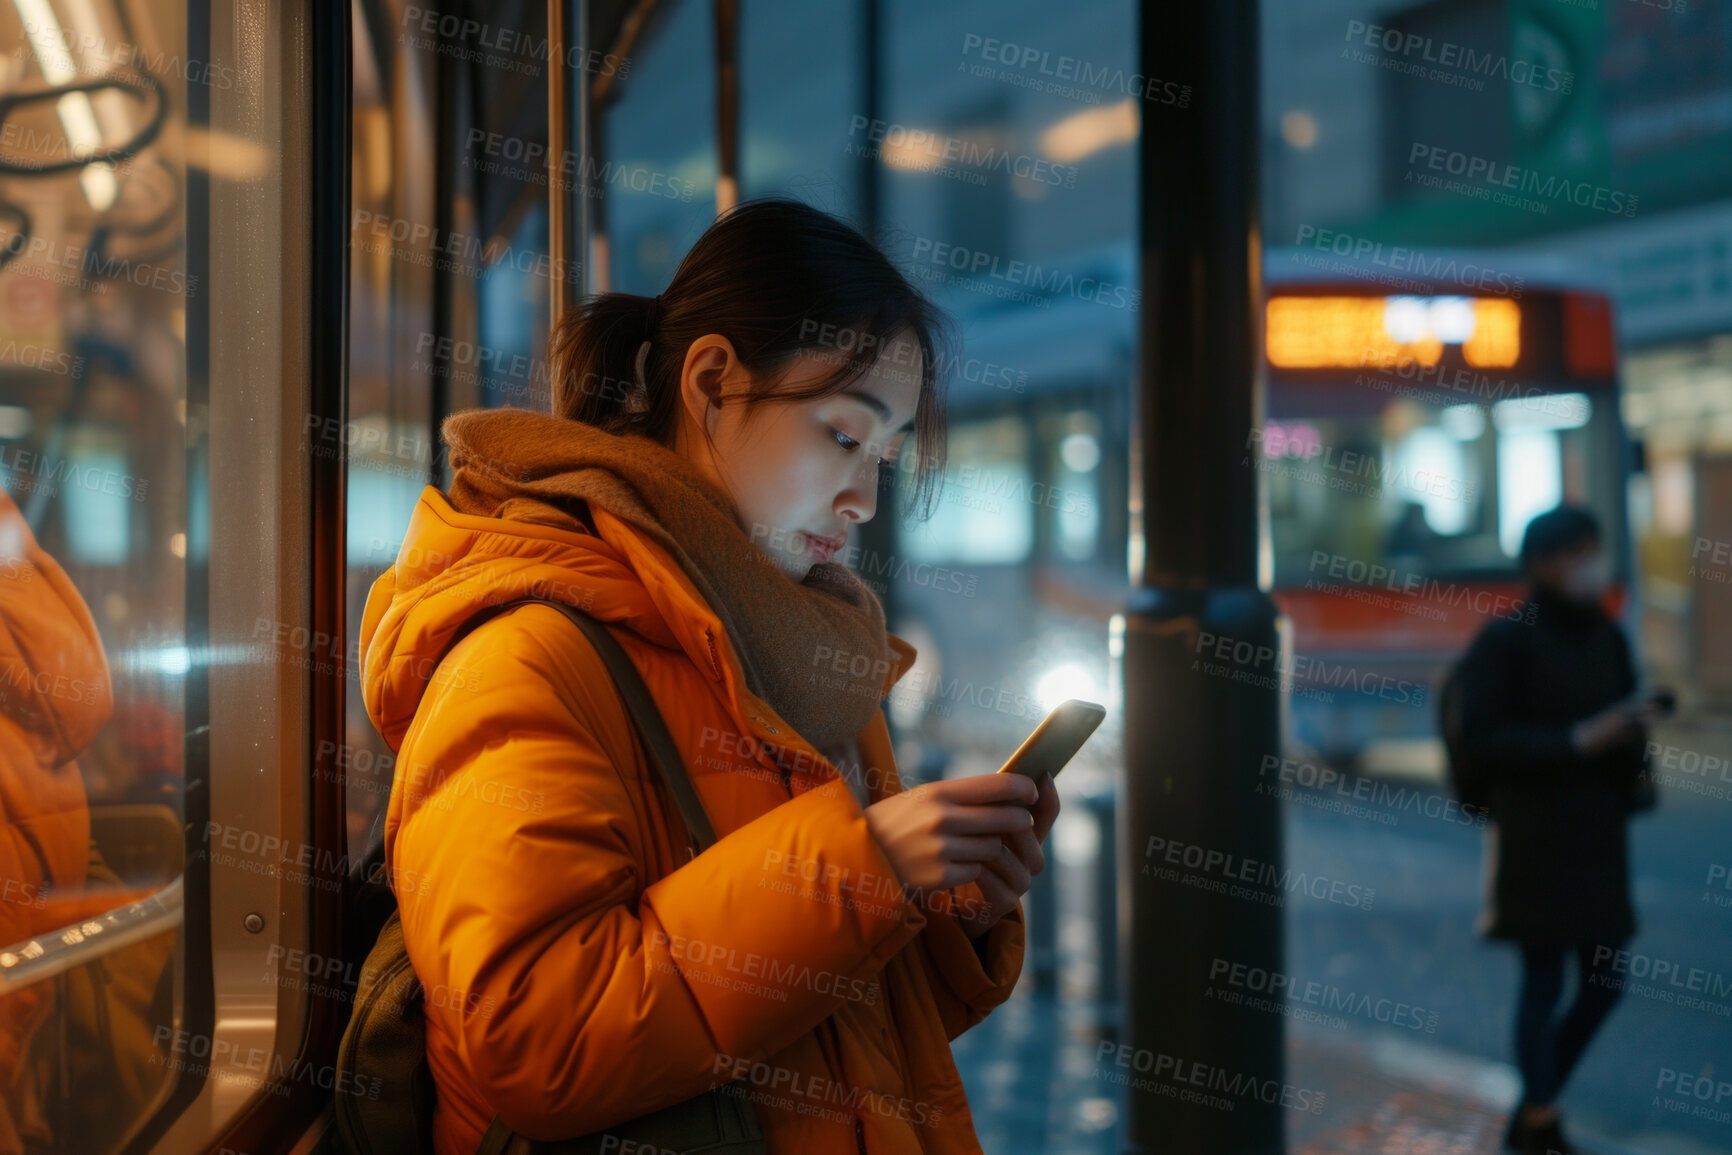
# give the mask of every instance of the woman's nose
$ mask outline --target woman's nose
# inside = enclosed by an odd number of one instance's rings
[[[838,514],[850,523],[869,521],[875,513],[877,488],[876,484],[861,484],[857,482],[839,496],[836,506]]]

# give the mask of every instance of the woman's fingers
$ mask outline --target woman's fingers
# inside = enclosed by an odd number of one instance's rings
[[[1007,834],[1017,831],[1027,831],[1033,828],[1033,814],[1027,807],[1011,804],[971,804],[947,806],[939,821],[939,829],[945,833],[966,834]]]
[[[1050,773],[1044,773],[1035,781],[1039,791],[1038,799],[1032,810],[1034,818],[1033,827],[1035,838],[1043,844],[1061,809],[1059,796]]]
[[[1030,830],[1003,836],[1003,840],[1009,851],[1028,872],[1031,877],[1044,869],[1045,863],[1044,852],[1040,843],[1036,839],[1034,831]]]
[[[943,780],[927,784],[923,789],[929,790],[933,796],[949,802],[971,805],[998,803],[1016,803],[1023,806],[1031,806],[1038,800],[1038,789],[1034,782],[1023,775],[1012,773],[988,773]]]
[[[941,880],[931,889],[940,890],[947,890],[973,882],[978,883],[984,872],[982,864],[976,861],[954,861],[946,863]]]
[[[998,858],[1004,846],[1002,837],[994,835],[954,835],[944,839],[944,856],[951,861],[982,863],[992,862]]]
[[[983,870],[976,882],[985,900],[985,908],[976,921],[987,927],[996,922],[1015,907],[1020,896],[1015,890],[991,870]]]
[[[1014,900],[1027,892],[1032,884],[1032,869],[1007,843],[1001,843],[1001,851],[995,858],[987,862],[982,877],[993,876],[1007,886]]]

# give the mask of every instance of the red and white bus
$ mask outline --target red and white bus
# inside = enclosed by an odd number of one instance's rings
[[[1621,418],[1613,310],[1608,296],[1555,266],[1528,265],[1501,255],[1380,248],[1357,256],[1307,248],[1270,256],[1265,311],[1266,417],[1247,439],[1247,460],[1266,475],[1276,599],[1292,628],[1288,740],[1297,752],[1361,771],[1433,777],[1443,768],[1432,693],[1446,667],[1493,616],[1522,616],[1524,585],[1516,553],[1530,518],[1564,501],[1588,506],[1600,520],[1615,580],[1607,608],[1621,613],[1631,572],[1624,497],[1633,455]]]

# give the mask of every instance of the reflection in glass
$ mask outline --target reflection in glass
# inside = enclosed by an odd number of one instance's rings
[[[111,915],[172,884],[184,865],[184,594],[187,550],[185,316],[194,285],[183,259],[187,75],[144,69],[185,58],[184,6],[154,1],[130,5],[34,1],[0,7],[0,44],[16,46],[0,91],[0,491],[0,884],[0,1150],[105,1152],[116,1148],[173,1073],[162,1061],[157,1032],[178,1015],[176,933],[171,926],[113,951],[97,950]],[[78,947],[77,965],[21,986],[4,982],[8,956],[24,961],[47,943]]]

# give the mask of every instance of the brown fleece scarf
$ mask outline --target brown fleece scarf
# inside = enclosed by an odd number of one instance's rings
[[[468,514],[539,522],[584,532],[569,505],[585,501],[636,527],[672,555],[725,626],[749,687],[819,751],[847,741],[864,729],[879,708],[883,678],[894,660],[881,604],[862,579],[835,561],[815,564],[802,584],[777,567],[750,538],[726,496],[710,485],[678,453],[645,436],[612,434],[573,420],[522,409],[470,410],[447,417],[442,426],[455,476],[448,496],[454,507]],[[821,654],[867,655],[871,661],[818,662]],[[837,665],[866,669],[862,675],[838,673]]]

